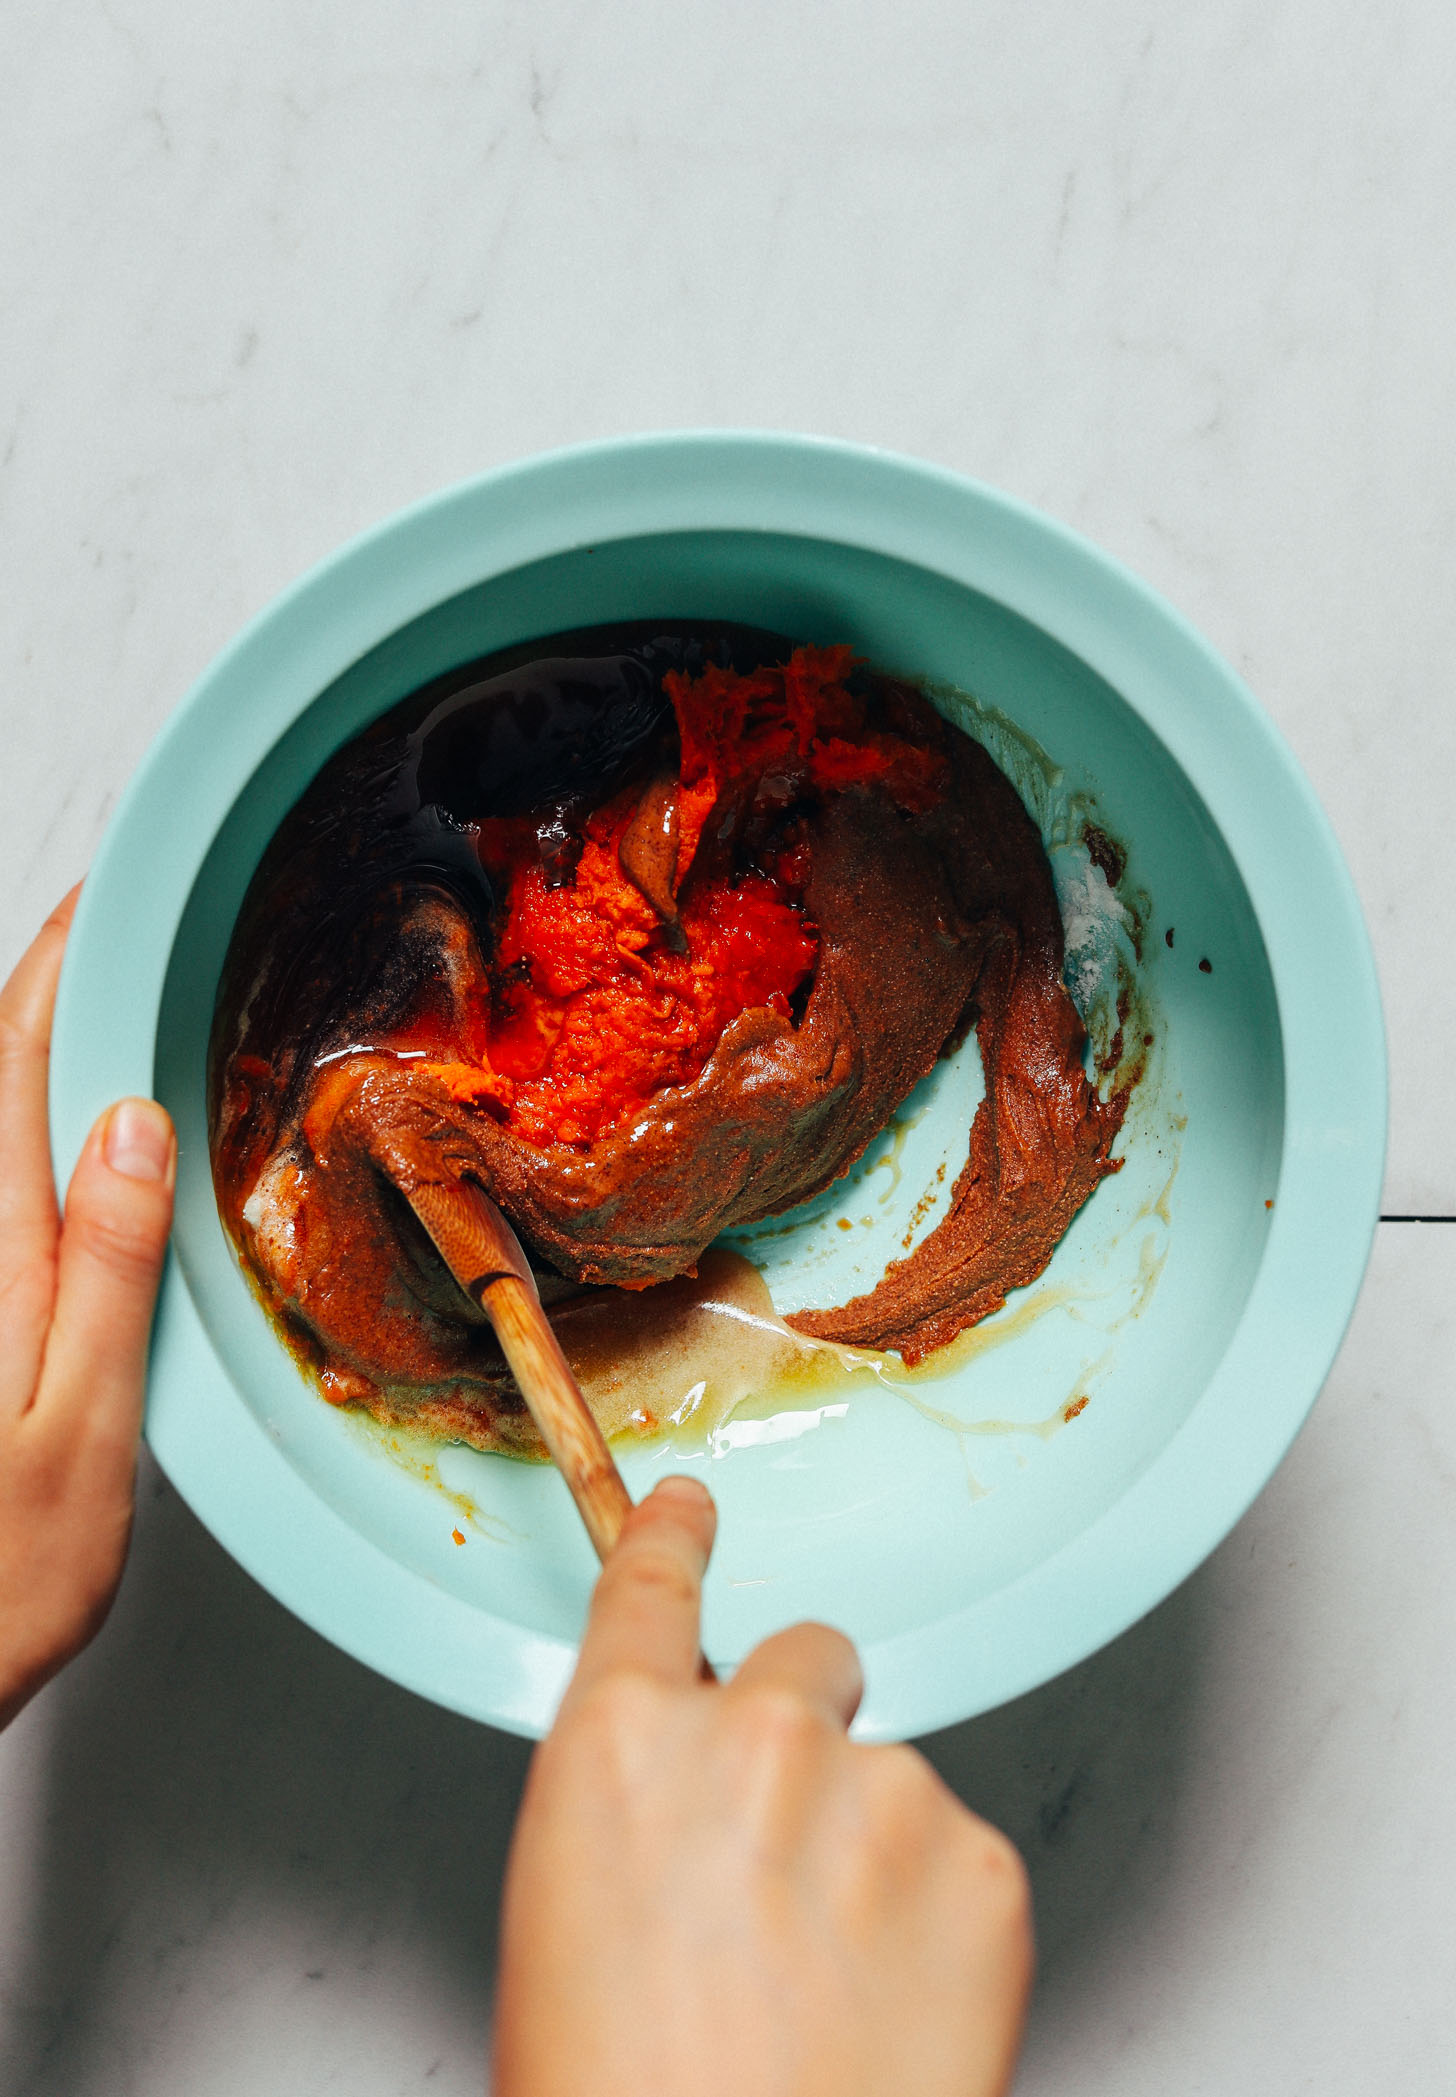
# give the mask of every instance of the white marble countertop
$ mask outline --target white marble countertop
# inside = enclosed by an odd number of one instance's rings
[[[686,424],[807,428],[907,450],[985,478],[1075,524],[1163,589],[1243,671],[1295,748],[1330,811],[1362,892],[1381,967],[1393,1058],[1388,1213],[1456,1216],[1456,1110],[1443,1076],[1452,977],[1428,961],[1456,714],[1443,689],[1456,653],[1456,281],[1455,13],[1432,0],[1152,8],[1135,0],[671,7],[642,0],[188,7],[177,0],[13,0],[0,21],[0,968],[89,858],[127,773],[181,691],[241,622],[311,560],[401,503],[481,467],[579,437]],[[1021,1703],[931,1743],[942,1769],[1024,1843],[1035,1877],[1044,1962],[1019,2097],[1447,2091],[1456,1958],[1456,1805],[1447,1767],[1456,1696],[1455,1224],[1384,1223],[1354,1327],[1312,1422],[1269,1491],[1207,1567],[1118,1645]],[[17,2097],[309,2097],[479,2090],[496,1891],[525,1749],[411,1699],[321,1644],[239,1573],[149,1467],[124,1595],[100,1643],[0,1742],[0,2086]]]

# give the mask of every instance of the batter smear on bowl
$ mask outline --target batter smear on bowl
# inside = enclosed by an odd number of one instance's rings
[[[640,1290],[691,1272],[718,1233],[793,1209],[845,1173],[941,1054],[975,1025],[986,1079],[965,1165],[939,1227],[861,1299],[790,1319],[802,1333],[923,1358],[1034,1279],[1112,1160],[1127,1087],[1102,1098],[1084,1070],[1085,1031],[1062,981],[1062,927],[1042,842],[1013,788],[979,744],[944,722],[916,688],[859,662],[848,647],[802,647],[749,629],[671,623],[567,635],[454,671],[408,699],[329,761],[280,828],[253,881],[230,948],[213,1033],[211,1123],[219,1208],[256,1288],[329,1398],[483,1448],[539,1451],[486,1322],[445,1271],[399,1190],[472,1177],[501,1205],[538,1263],[547,1303],[593,1288]]]

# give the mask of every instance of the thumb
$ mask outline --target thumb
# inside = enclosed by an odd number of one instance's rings
[[[37,1403],[59,1424],[69,1414],[78,1432],[83,1426],[130,1447],[139,1427],[150,1324],[172,1216],[177,1144],[168,1114],[155,1101],[127,1098],[103,1114],[88,1138],[68,1189],[60,1247],[55,1308]]]

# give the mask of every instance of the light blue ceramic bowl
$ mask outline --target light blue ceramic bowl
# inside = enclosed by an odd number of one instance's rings
[[[1008,1700],[1082,1658],[1159,1601],[1223,1538],[1272,1473],[1319,1391],[1353,1307],[1377,1211],[1386,1111],[1376,976],[1351,883],[1327,823],[1288,750],[1230,668],[1154,593],[1069,532],[985,488],[909,460],[797,437],[703,434],[630,439],[532,460],[438,495],[355,541],[283,594],[209,668],[151,750],[115,816],[80,902],[57,1011],[51,1099],[58,1170],[68,1172],[93,1117],[117,1094],[156,1091],[176,1116],[181,1142],[177,1228],[156,1330],[147,1432],[164,1469],[213,1533],[270,1591],[325,1635],[396,1680],[461,1711],[528,1734],[546,1726],[569,1669],[594,1568],[559,1481],[548,1471],[456,1452],[410,1469],[304,1385],[243,1283],[213,1207],[204,1121],[204,1052],[219,969],[239,900],[270,831],[326,755],[367,720],[437,671],[492,649],[575,625],[666,615],[737,619],[822,641],[848,640],[878,663],[957,686],[1050,753],[1039,812],[1049,836],[1080,796],[1130,849],[1127,881],[1150,899],[1143,981],[1155,1020],[1154,1067],[1125,1133],[1126,1171],[1099,1191],[1061,1245],[1031,1316],[1003,1313],[998,1344],[909,1394],[869,1387],[823,1419],[807,1414],[695,1449],[634,1451],[625,1467],[635,1491],[669,1464],[705,1471],[723,1517],[706,1612],[708,1650],[729,1666],[763,1633],[805,1614],[842,1624],[865,1652],[865,1736],[913,1735]],[[931,1080],[892,1156],[887,1142],[795,1233],[760,1246],[780,1307],[841,1298],[891,1253],[908,1202],[961,1160],[978,1071],[963,1059]],[[1053,1433],[1076,1396],[1090,1404]]]

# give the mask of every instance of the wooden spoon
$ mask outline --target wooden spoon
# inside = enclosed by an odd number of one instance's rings
[[[604,1563],[616,1543],[633,1502],[545,1314],[530,1265],[516,1235],[498,1206],[475,1180],[443,1168],[447,1146],[417,1121],[379,1113],[379,1101],[357,1101],[340,1116],[353,1124],[357,1139],[408,1203],[464,1294],[485,1310],[530,1413],[577,1506],[599,1560]],[[707,1684],[718,1680],[711,1663],[700,1653],[698,1675]]]
[[[400,1188],[464,1293],[483,1307],[493,1326],[506,1359],[549,1452],[568,1485],[599,1559],[605,1561],[633,1504],[599,1427],[588,1407],[544,1311],[528,1261],[514,1232],[495,1202],[472,1180],[448,1180]]]

